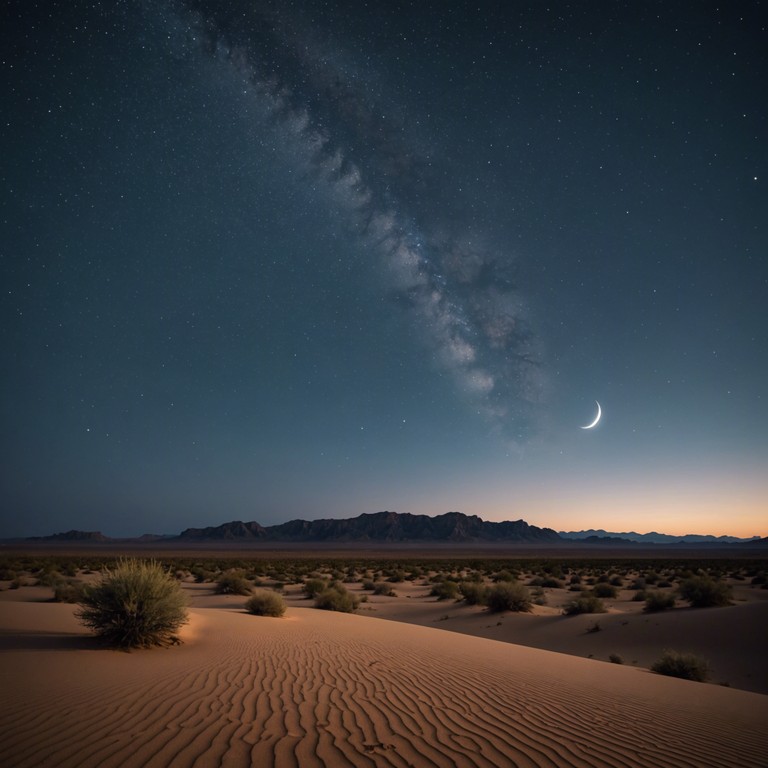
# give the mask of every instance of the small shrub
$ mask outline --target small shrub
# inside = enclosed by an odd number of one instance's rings
[[[708,678],[709,670],[708,663],[703,659],[692,654],[685,654],[668,650],[663,652],[662,657],[652,665],[651,670],[659,674],[700,682],[704,682]]]
[[[529,586],[548,588],[559,588],[563,585],[557,579],[550,576],[538,576],[529,581]]]
[[[469,605],[481,605],[485,604],[487,597],[487,589],[483,584],[473,581],[467,581],[459,583],[459,590],[464,601]]]
[[[564,615],[573,615],[595,613],[604,613],[606,610],[600,598],[592,594],[584,594],[569,601],[564,607]]]
[[[113,571],[106,569],[99,584],[85,587],[76,616],[86,626],[112,645],[123,648],[163,646],[179,642],[175,633],[187,620],[186,597],[177,581],[158,562],[127,559],[118,562]]]
[[[691,606],[698,607],[726,606],[731,604],[731,588],[723,582],[715,580],[708,576],[692,576],[681,583],[678,590],[681,597],[690,602]]]
[[[272,590],[264,589],[257,589],[247,601],[244,608],[253,615],[275,617],[281,617],[285,613],[286,605],[282,595]]]
[[[309,578],[304,584],[302,588],[303,591],[308,598],[314,598],[329,587],[329,582],[320,578]]]
[[[605,582],[599,582],[594,585],[592,592],[593,595],[598,598],[614,598],[618,595],[615,587],[609,583]]]
[[[616,654],[610,654],[609,656],[609,660],[611,663],[618,664],[624,664],[623,659],[620,655]]]
[[[250,585],[247,581],[241,574],[234,572],[229,572],[221,575],[217,582],[216,590],[216,594],[246,595],[250,595],[252,591]]]
[[[531,598],[530,593],[527,587],[519,582],[499,582],[488,589],[486,599],[488,607],[491,612],[513,611],[518,612],[526,612],[531,610]]]
[[[659,591],[655,591],[646,593],[644,612],[657,612],[673,608],[675,604],[675,596],[670,593],[666,593]]]
[[[516,578],[514,574],[507,570],[501,570],[493,576],[493,581],[497,583],[500,582],[512,582],[516,580]]]
[[[635,592],[630,601],[636,602],[640,602],[645,601],[649,593],[644,590],[640,590]]]
[[[61,581],[54,585],[54,590],[53,601],[74,604],[80,602],[83,596],[85,586],[82,582],[70,580]]]
[[[457,599],[459,596],[459,586],[458,582],[445,580],[435,583],[430,590],[430,596],[436,596],[439,601],[449,599]]]
[[[335,584],[318,593],[315,597],[315,607],[324,610],[329,610],[341,612],[354,612],[357,608],[359,604],[359,599],[340,584]]]
[[[594,623],[587,628],[586,632],[589,633],[597,633],[601,631],[602,631],[602,626],[601,628],[600,622],[596,621]]]
[[[392,586],[392,583],[388,582],[375,582],[373,586],[373,594],[378,595],[392,597],[396,596],[396,593]]]

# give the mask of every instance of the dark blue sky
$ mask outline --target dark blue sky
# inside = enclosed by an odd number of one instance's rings
[[[2,535],[38,535],[74,527],[127,536],[244,519],[269,524],[292,518],[342,517],[386,509],[431,515],[456,510],[494,520],[520,518],[557,529],[662,530],[671,533],[768,534],[768,403],[768,271],[766,11],[762,3],[539,3],[101,2],[17,2],[2,11],[2,384]],[[581,430],[595,416],[597,400],[604,414],[594,430]]]

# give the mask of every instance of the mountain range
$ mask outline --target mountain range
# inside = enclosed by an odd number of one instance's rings
[[[689,534],[678,536],[654,532],[642,534],[633,531],[629,532],[609,532],[603,529],[588,529],[586,530],[566,532],[562,531],[558,532],[560,538],[568,540],[588,540],[592,541],[603,539],[621,540],[649,544],[726,544],[743,543],[760,540],[760,536],[754,536],[747,538],[742,538],[731,536],[719,536],[695,534]]]
[[[373,542],[388,543],[495,543],[597,545],[676,544],[722,545],[754,542],[762,544],[766,541],[755,537],[745,539],[729,536],[692,535],[675,536],[653,532],[648,534],[608,532],[602,529],[562,532],[530,525],[523,520],[496,522],[486,521],[477,516],[454,512],[433,516],[384,511],[343,519],[295,520],[265,527],[257,522],[234,521],[202,528],[187,528],[177,535],[146,534],[136,538],[111,538],[101,533],[74,530],[43,537],[29,537],[29,541],[97,543],[122,542],[150,543],[155,542],[180,543],[230,542],[237,543],[335,543]]]

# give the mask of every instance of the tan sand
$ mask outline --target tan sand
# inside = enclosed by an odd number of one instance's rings
[[[533,613],[490,614],[486,609],[449,600],[441,601],[428,597],[428,588],[405,583],[396,585],[397,598],[373,596],[360,607],[361,614],[426,626],[588,658],[608,661],[610,655],[619,655],[625,664],[648,668],[668,649],[695,654],[709,662],[711,681],[768,695],[768,590],[738,590],[735,603],[727,607],[692,609],[682,603],[672,611],[646,614],[642,611],[644,603],[630,602],[632,593],[623,590],[618,600],[604,600],[610,612],[603,614],[587,614],[570,617],[562,615],[560,605],[574,595],[564,590],[547,590],[548,606],[535,606]],[[601,628],[597,633],[587,631],[596,624]]]
[[[566,768],[572,766],[765,768],[768,754],[768,697],[749,692],[661,677],[646,671],[414,625],[291,606],[284,619],[254,618],[235,607],[193,608],[182,647],[129,653],[101,650],[73,619],[73,606],[5,601],[0,602],[0,738],[3,765],[15,768],[50,766],[144,767],[273,766],[502,766]]]

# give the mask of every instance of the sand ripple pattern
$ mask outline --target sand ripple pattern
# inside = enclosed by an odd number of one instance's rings
[[[544,767],[763,768],[768,764],[768,737],[765,732],[768,696],[662,678],[643,671],[372,618],[331,614],[309,609],[291,609],[285,619],[258,618],[239,613],[196,609],[197,634],[181,648],[127,654],[98,650],[13,650],[0,654],[6,693],[0,705],[0,739],[3,765],[11,767],[201,768],[394,766],[428,768]]]

